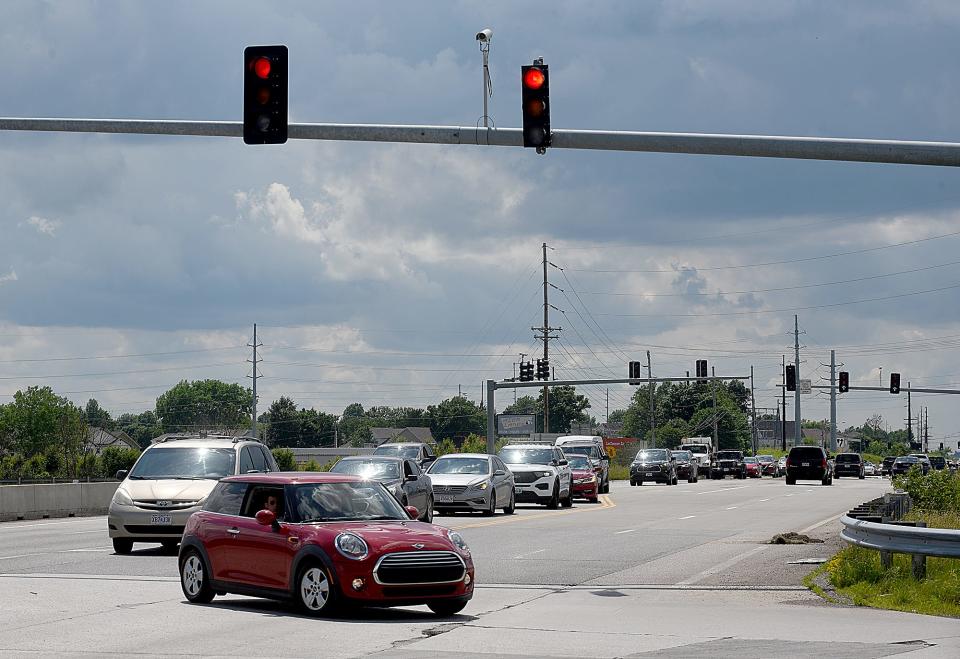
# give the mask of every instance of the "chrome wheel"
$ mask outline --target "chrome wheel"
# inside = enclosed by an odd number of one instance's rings
[[[305,608],[312,612],[318,612],[322,611],[328,602],[330,597],[330,584],[324,571],[318,567],[309,567],[302,575],[300,581],[300,598]]]
[[[202,562],[197,555],[193,554],[188,557],[184,562],[181,575],[184,592],[189,597],[196,597],[202,589],[204,576],[204,571]]]

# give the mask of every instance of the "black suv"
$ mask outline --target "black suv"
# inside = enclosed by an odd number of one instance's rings
[[[861,479],[865,479],[864,464],[861,456],[856,453],[841,453],[836,456],[834,463],[834,476],[838,478],[844,475],[855,476]]]
[[[892,466],[897,457],[894,456],[888,456],[883,459],[881,466],[881,475],[886,476],[891,475]]]
[[[726,450],[716,452],[711,464],[710,479],[723,479],[728,475],[734,476],[740,479],[746,479],[746,467],[742,451]]]
[[[944,470],[948,467],[945,458],[942,456],[929,456],[930,462],[933,469],[938,470]]]
[[[786,477],[785,481],[787,485],[794,485],[799,480],[820,480],[822,485],[832,485],[833,465],[828,459],[827,453],[823,448],[815,446],[796,446],[791,449],[786,462]]]

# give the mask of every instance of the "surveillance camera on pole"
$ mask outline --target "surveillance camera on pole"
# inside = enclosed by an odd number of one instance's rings
[[[493,31],[489,28],[485,28],[476,34],[475,38],[479,45],[482,55],[483,67],[482,65],[483,85],[483,114],[482,119],[484,128],[489,128],[488,102],[488,98],[492,97],[492,81],[489,71],[489,50],[493,35]]]

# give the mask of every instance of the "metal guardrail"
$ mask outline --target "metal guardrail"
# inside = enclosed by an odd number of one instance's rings
[[[882,499],[877,499],[855,509],[841,518],[841,539],[850,544],[879,551],[883,567],[892,566],[892,555],[896,553],[912,556],[913,575],[920,580],[926,573],[926,557],[960,558],[960,530],[926,528],[925,522],[906,522],[898,520],[910,507],[909,497],[904,494],[887,495]],[[879,515],[870,514],[874,512],[888,513]]]

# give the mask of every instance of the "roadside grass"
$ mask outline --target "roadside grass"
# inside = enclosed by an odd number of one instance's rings
[[[830,582],[838,593],[849,598],[855,605],[932,615],[960,617],[960,560],[927,558],[927,577],[919,581],[913,578],[909,556],[894,555],[891,569],[884,569],[880,563],[879,552],[852,546],[839,551],[824,567]],[[819,589],[812,587],[813,572],[809,577],[811,582],[804,582],[821,596],[830,599]]]
[[[615,464],[611,464],[609,470],[609,480],[629,480],[629,467]]]
[[[906,515],[905,519],[909,521],[923,521],[927,523],[928,528],[956,529],[960,529],[960,512],[956,511],[930,512],[914,510]]]

